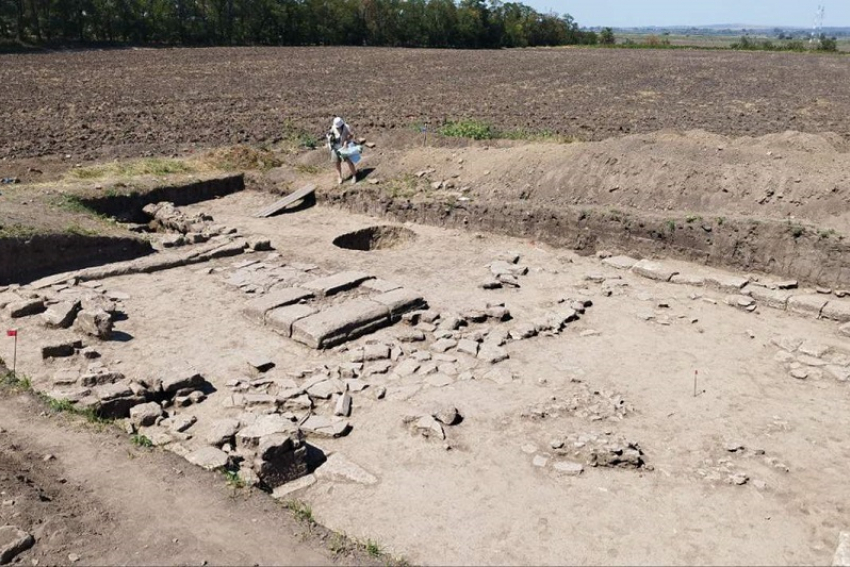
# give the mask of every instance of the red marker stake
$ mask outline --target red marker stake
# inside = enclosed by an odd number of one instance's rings
[[[18,334],[16,329],[12,330],[7,330],[7,336],[15,337],[14,338],[13,363],[12,375],[16,378],[16,362],[17,340],[17,334]]]

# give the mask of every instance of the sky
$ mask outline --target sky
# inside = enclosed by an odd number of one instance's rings
[[[640,27],[645,26],[690,26],[724,24],[746,24],[756,26],[778,26],[812,28],[819,4],[825,7],[824,27],[850,27],[850,0],[696,0],[692,1],[674,0],[525,0],[522,2],[542,12],[554,11],[560,14],[568,13],[582,26]]]

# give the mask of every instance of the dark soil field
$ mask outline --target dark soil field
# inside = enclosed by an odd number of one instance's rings
[[[804,132],[831,131],[850,138],[850,58],[840,55],[663,50],[547,49],[488,51],[419,50],[369,48],[211,48],[203,49],[139,49],[67,52],[0,56],[0,159],[68,154],[74,161],[171,153],[187,145],[210,146],[274,141],[299,128],[319,136],[333,114],[344,115],[364,134],[426,122],[434,127],[446,119],[471,118],[488,121],[501,128],[556,132],[583,140],[599,140],[631,133],[697,129],[728,135],[757,135],[794,130]]]

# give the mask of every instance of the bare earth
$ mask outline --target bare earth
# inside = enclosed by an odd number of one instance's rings
[[[378,478],[375,485],[321,480],[301,494],[324,525],[359,538],[370,538],[417,563],[446,564],[584,563],[595,564],[808,564],[829,562],[839,530],[846,526],[848,490],[842,470],[850,445],[839,433],[846,425],[846,385],[825,374],[805,381],[792,378],[778,360],[773,337],[796,337],[832,348],[830,357],[850,353],[847,343],[835,334],[835,325],[761,307],[751,314],[723,304],[723,294],[685,285],[656,283],[576,255],[520,240],[411,226],[418,237],[404,248],[366,252],[341,250],[329,244],[339,233],[372,225],[375,220],[321,207],[259,221],[248,216],[270,200],[259,193],[246,193],[190,207],[189,212],[202,210],[248,234],[267,235],[286,262],[311,262],[333,271],[352,267],[423,292],[435,312],[456,313],[488,301],[506,302],[514,318],[505,329],[550,311],[562,297],[588,297],[594,305],[561,335],[508,343],[510,359],[498,365],[516,375],[510,383],[496,383],[478,366],[473,379],[436,387],[423,376],[375,375],[367,378],[372,387],[386,386],[386,400],[376,400],[367,390],[355,396],[349,436],[316,442],[327,452],[340,452]],[[223,406],[230,390],[223,383],[244,373],[246,357],[265,352],[276,364],[271,376],[283,377],[303,369],[347,360],[344,351],[317,352],[280,337],[241,316],[246,294],[222,285],[226,272],[199,275],[196,267],[105,280],[106,288],[130,294],[123,307],[128,317],[115,328],[133,339],[98,344],[107,365],[131,376],[150,376],[186,362],[198,368],[217,389],[206,401],[186,410],[199,418],[192,432],[199,441],[212,419],[240,411]],[[555,461],[581,462],[581,435],[592,446],[594,437],[631,440],[643,450],[647,466],[637,469],[585,468],[579,477],[557,473]],[[484,266],[506,250],[516,251],[530,271],[519,290],[482,291],[476,287],[489,271]],[[446,443],[411,433],[403,418],[427,413],[436,404],[453,404],[464,417],[462,424],[446,428]],[[49,336],[34,323],[23,322],[19,365],[41,382],[69,363],[59,359],[44,368],[35,347]],[[627,284],[609,298],[584,276],[599,273]],[[356,342],[391,341],[398,326]],[[701,394],[694,398],[693,377],[698,370]],[[701,269],[682,264],[682,273]],[[8,340],[0,355],[10,357]],[[220,261],[223,268],[240,259]]]

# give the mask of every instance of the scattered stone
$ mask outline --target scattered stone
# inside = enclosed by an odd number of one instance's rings
[[[430,347],[432,351],[439,353],[443,353],[457,346],[458,343],[459,342],[453,339],[444,338],[436,341]]]
[[[260,238],[253,238],[248,240],[248,248],[255,251],[269,251],[273,250],[270,239]]]
[[[80,561],[81,559],[80,555],[79,555],[75,553],[71,553],[68,555],[68,559],[71,563],[75,563]]]
[[[93,347],[88,346],[80,350],[80,355],[87,359],[93,359],[100,358],[101,356],[100,352]]]
[[[395,369],[394,372],[400,376],[409,376],[413,374],[420,368],[421,364],[417,361],[413,359],[406,359],[400,363]]]
[[[804,380],[808,378],[810,373],[811,372],[807,369],[800,368],[798,369],[791,370],[790,375],[795,378],[800,380]]]
[[[367,344],[363,349],[362,361],[368,361],[385,360],[390,358],[391,351],[389,346],[384,344]]]
[[[800,363],[807,366],[814,367],[823,367],[827,365],[827,363],[821,359],[817,358],[807,355],[799,355],[796,360]]]
[[[301,426],[305,432],[314,434],[318,436],[331,437],[338,437],[346,435],[350,429],[350,425],[347,420],[339,418],[329,419],[323,416],[311,415]]]
[[[734,453],[736,452],[743,451],[745,447],[741,443],[737,442],[727,442],[724,447],[726,451]]]
[[[113,327],[113,323],[112,316],[103,309],[91,310],[84,309],[77,314],[75,322],[75,327],[83,333],[103,339],[108,339],[112,335]]]
[[[35,541],[32,535],[14,526],[7,525],[0,527],[0,566],[9,563],[20,554],[29,549],[34,545]]]
[[[477,358],[491,364],[495,364],[508,359],[509,355],[505,349],[485,343],[478,352]]]
[[[226,418],[214,422],[211,429],[206,438],[208,444],[216,447],[220,447],[225,444],[234,442],[234,437],[240,428],[240,423],[238,419]]]
[[[843,323],[850,322],[850,301],[844,301],[830,300],[824,307],[821,313],[821,317]]]
[[[254,422],[238,431],[235,435],[236,446],[240,449],[247,449],[252,450],[259,446],[262,439],[267,436],[279,433],[291,434],[297,430],[297,426],[291,421],[285,417],[279,414],[259,415]]]
[[[537,329],[533,324],[529,323],[520,323],[511,330],[509,334],[511,339],[515,340],[519,340],[531,338],[537,335]]]
[[[62,369],[53,374],[52,380],[53,386],[67,386],[76,385],[79,380],[80,376],[79,372],[74,369]]]
[[[402,333],[396,337],[399,342],[405,343],[420,342],[425,340],[425,335],[421,330],[413,330],[407,331]]]
[[[838,544],[832,561],[832,567],[850,567],[850,532],[846,531],[844,532],[840,532]]]
[[[705,283],[706,287],[714,288],[725,293],[738,293],[750,282],[749,278],[730,274],[714,273],[705,277]]]
[[[559,473],[564,475],[571,476],[578,476],[583,472],[584,468],[582,464],[569,461],[558,461],[553,464],[553,469]]]
[[[747,309],[751,307],[755,306],[755,301],[750,297],[742,295],[731,295],[726,297],[724,301],[728,305],[741,309]]]
[[[337,397],[334,411],[334,415],[339,416],[346,417],[350,416],[351,410],[352,399],[350,395],[345,391],[343,394]]]
[[[312,398],[329,399],[334,395],[342,394],[345,390],[345,384],[335,379],[328,379],[317,383],[307,388],[307,392]]]
[[[254,469],[263,484],[272,489],[303,476],[308,473],[307,460],[306,461],[307,448],[295,433],[289,434],[277,433],[263,437],[259,444],[254,462]]]
[[[435,437],[439,439],[445,439],[445,433],[440,423],[431,415],[427,415],[419,418],[415,424],[415,429],[419,431],[424,437]]]
[[[386,387],[382,386],[378,386],[375,390],[375,398],[378,400],[384,399],[386,395]]]
[[[832,290],[831,288],[821,287],[817,287],[816,289],[816,293],[821,294],[828,295],[832,294]]]
[[[314,484],[317,480],[315,474],[308,474],[306,475],[278,486],[273,490],[272,497],[278,500],[286,500],[291,499],[293,495],[308,488]]]
[[[160,405],[155,402],[147,402],[149,403],[140,404],[135,406],[130,409],[130,422],[136,427],[146,427],[154,425],[157,419],[162,416],[163,411]]]
[[[76,340],[41,347],[41,354],[43,359],[68,357],[74,355],[77,349],[82,348],[82,341]]]
[[[81,307],[79,301],[74,302],[64,301],[50,305],[47,309],[41,316],[46,327],[53,328],[67,328],[71,326],[77,314]]]
[[[208,470],[213,470],[225,468],[229,461],[229,457],[227,453],[215,447],[208,446],[199,449],[188,454],[186,458],[189,462]]]
[[[499,289],[503,287],[502,282],[495,278],[488,278],[484,280],[479,284],[480,289],[489,290]]]
[[[43,299],[39,298],[28,299],[12,302],[5,306],[7,314],[10,318],[20,318],[35,315],[44,312],[47,308]]]
[[[540,468],[544,468],[548,464],[549,458],[545,456],[541,455],[534,455],[532,462],[533,466]]]
[[[755,488],[759,490],[765,490],[767,486],[766,482],[761,480],[755,480],[751,482]]]
[[[160,425],[167,427],[173,432],[182,433],[189,429],[197,422],[197,418],[192,415],[179,415],[167,419],[160,422]]]
[[[728,477],[728,481],[732,484],[740,486],[745,484],[749,481],[749,477],[745,474],[741,473],[736,473]]]
[[[425,380],[432,386],[437,387],[443,387],[451,384],[455,381],[451,377],[442,373],[436,372],[428,375]]]
[[[634,265],[638,263],[638,260],[630,257],[620,255],[622,256],[614,256],[603,259],[602,262],[603,265],[625,270],[631,269]]]
[[[370,485],[376,484],[378,480],[374,475],[350,460],[341,453],[336,452],[330,455],[325,462],[314,473],[317,478],[327,480],[334,482],[350,482],[359,484]]]
[[[667,282],[678,272],[661,264],[661,263],[648,260],[641,260],[633,265],[631,269],[635,273],[644,277],[658,281]]]
[[[456,407],[448,405],[449,406],[444,406],[432,412],[432,415],[436,420],[445,425],[452,426],[458,424],[463,419]]]

